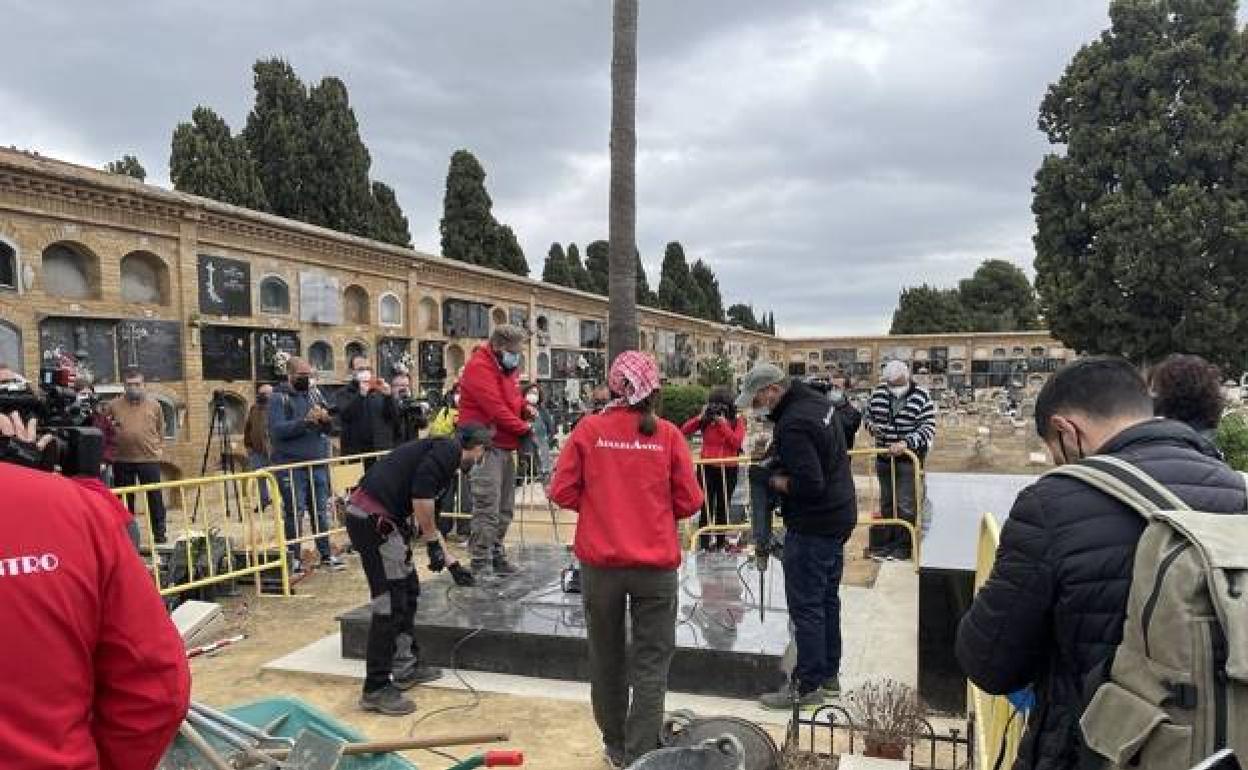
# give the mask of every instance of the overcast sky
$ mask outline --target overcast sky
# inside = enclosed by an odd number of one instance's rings
[[[705,258],[718,273],[726,303],[744,300],[775,311],[782,334],[884,333],[901,286],[927,282],[950,286],[986,258],[1006,258],[1030,270],[1032,260],[1030,194],[1033,174],[1048,147],[1035,127],[1039,100],[1076,50],[1107,26],[1105,1],[1092,0],[640,0],[638,103],[638,244],[654,288],[665,242],[680,239],[690,258]],[[536,277],[550,243],[605,239],[607,222],[610,28],[609,0],[488,0],[357,2],[218,0],[212,3],[0,0],[7,63],[0,78],[0,142],[95,166],[128,152],[137,154],[155,183],[167,186],[170,133],[200,103],[214,107],[237,132],[252,104],[251,66],[256,58],[281,54],[309,84],[329,74],[344,78],[373,161],[373,176],[395,186],[418,249],[436,252],[447,161],[455,148],[470,148],[484,164],[497,218],[515,228]]]

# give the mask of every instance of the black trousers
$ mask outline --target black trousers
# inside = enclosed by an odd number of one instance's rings
[[[700,513],[699,527],[704,527],[711,523],[718,525],[727,525],[729,505],[738,477],[738,467],[732,466],[707,465],[702,476],[706,501]],[[713,542],[722,547],[727,544],[727,535],[723,533],[715,535],[703,535],[700,539],[700,545],[703,550],[708,549]]]
[[[676,571],[640,568],[600,568],[582,565],[583,604],[587,621],[592,709],[605,744],[612,748],[623,749],[629,763],[659,746],[669,668],[675,648],[675,631],[678,603],[678,579]]]
[[[419,661],[419,651],[413,632],[414,619],[420,590],[419,580],[411,562],[411,550],[402,534],[393,528],[384,536],[378,531],[377,520],[348,505],[346,528],[353,548],[359,554],[370,592],[370,624],[366,650],[366,675],[363,692],[370,693],[389,685],[397,649],[396,642],[401,634],[411,637],[411,654]]]
[[[144,484],[160,483],[161,479],[160,464],[153,462],[141,463],[115,462],[113,465],[114,483],[116,487],[123,487]],[[166,540],[166,511],[162,493],[158,490],[146,492],[147,508],[156,540],[162,542]],[[126,495],[126,504],[132,513],[141,516],[142,512],[137,509],[135,503],[135,495]],[[140,527],[141,532],[146,528]]]

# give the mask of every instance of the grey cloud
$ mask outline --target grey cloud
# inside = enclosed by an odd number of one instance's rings
[[[664,244],[674,238],[717,267],[726,298],[775,309],[783,332],[844,333],[885,331],[900,286],[924,281],[949,285],[986,257],[1005,257],[1030,267],[1030,185],[1046,146],[1035,128],[1036,107],[1073,52],[1106,25],[1103,2],[980,0],[770,0],[642,0],[639,62],[638,242],[654,285]],[[586,242],[606,235],[609,112],[610,2],[599,0],[326,2],[62,2],[0,0],[0,13],[20,34],[7,40],[9,59],[24,64],[0,80],[0,144],[15,142],[96,166],[124,152],[137,152],[156,182],[165,182],[170,132],[199,103],[212,105],[238,130],[250,106],[250,65],[258,56],[284,55],[308,82],[332,73],[345,79],[373,157],[374,175],[395,185],[419,248],[436,251],[444,176],[451,151],[467,146],[483,160],[498,216],[516,227],[535,274],[551,240]]]

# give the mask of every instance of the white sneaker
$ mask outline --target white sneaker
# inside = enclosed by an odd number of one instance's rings
[[[327,564],[332,571],[342,571],[347,569],[347,565],[343,560],[336,556],[331,556],[328,560]]]
[[[290,563],[290,574],[297,576],[305,574],[304,566],[302,560],[296,559]]]

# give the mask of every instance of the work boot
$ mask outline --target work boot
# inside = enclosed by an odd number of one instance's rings
[[[772,710],[789,710],[793,707],[794,693],[790,684],[785,683],[777,692],[767,693],[761,696],[759,700],[761,707]],[[822,688],[817,687],[797,697],[799,708],[815,708],[824,705],[825,697]]]
[[[416,703],[407,697],[397,688],[393,685],[387,685],[375,691],[364,693],[359,702],[360,708],[365,711],[370,711],[392,716],[405,716],[414,712],[417,708]]]
[[[822,689],[826,697],[838,697],[841,693],[841,687],[839,681],[839,676],[835,675],[823,682]]]
[[[496,576],[505,577],[512,576],[518,573],[519,569],[508,560],[506,556],[502,554],[498,554],[493,557],[492,563],[493,571]]]
[[[470,563],[470,571],[477,579],[487,579],[491,577],[492,573],[492,563],[490,559],[483,559],[473,558]]]
[[[401,691],[406,691],[418,685],[434,681],[442,677],[443,673],[441,668],[421,665],[413,659],[410,664],[396,670],[393,675],[393,686]]]

